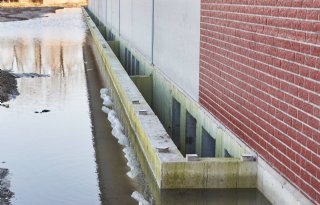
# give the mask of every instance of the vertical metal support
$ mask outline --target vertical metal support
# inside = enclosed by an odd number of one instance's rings
[[[155,0],[152,0],[152,51],[151,62],[153,66],[154,64],[154,24],[155,18],[154,14],[155,8]]]

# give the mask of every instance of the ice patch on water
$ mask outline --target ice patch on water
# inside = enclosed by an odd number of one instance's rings
[[[150,205],[151,203],[146,200],[142,194],[136,191],[132,193],[131,197],[135,199],[139,204],[140,205]]]
[[[102,94],[109,95],[110,93],[109,89],[107,88],[102,88],[101,90],[100,88],[100,92],[101,96]]]
[[[104,106],[102,106],[102,111],[107,114],[111,111],[110,109]]]
[[[101,90],[100,88],[100,96],[102,100],[103,98],[103,105],[109,108],[111,108],[113,104],[112,101],[112,100],[109,94],[110,94],[110,90],[106,88],[102,88]]]
[[[103,105],[104,105],[109,108],[111,108],[113,104],[111,98],[110,97],[106,95],[103,99]]]
[[[126,174],[131,178],[136,178],[139,174],[140,173],[139,164],[137,159],[133,148],[129,146],[128,146],[124,148],[123,151],[125,154],[125,158],[128,160],[127,165],[130,169],[130,171]]]
[[[117,116],[116,112],[108,107],[107,104],[113,104],[113,103],[110,96],[109,97],[110,90],[106,88],[102,88],[100,91],[101,99],[102,97],[104,106],[102,106],[102,111],[105,112],[108,116],[107,118],[110,123],[112,128],[112,132],[110,133],[119,141],[117,142],[123,146],[124,146],[123,151],[127,160],[127,164],[130,169],[130,170],[127,174],[130,178],[134,179],[135,178],[140,174],[140,170],[139,165],[134,149],[130,146],[130,142],[128,138],[123,132],[124,128],[121,123]]]

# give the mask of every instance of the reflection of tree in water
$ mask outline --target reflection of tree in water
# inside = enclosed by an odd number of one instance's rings
[[[60,43],[60,71],[63,77],[65,76],[64,66],[63,53],[64,49],[63,51],[63,47]]]
[[[40,74],[42,74],[42,63],[41,48],[41,41],[37,39],[34,40],[35,50],[34,48],[35,52],[35,62],[34,62],[35,64],[36,72]]]
[[[28,1],[24,0],[23,1],[21,0],[0,0],[1,3],[5,2],[10,3],[17,2],[21,2],[36,3],[41,3],[42,5],[43,1],[44,0],[26,0]]]
[[[43,96],[42,102],[54,101],[53,96],[60,95],[60,100],[64,101],[66,97],[66,87],[72,87],[72,85],[77,83],[84,71],[83,66],[82,42],[70,42],[62,40],[55,41],[38,38],[32,39],[24,38],[20,38],[14,41],[9,39],[0,39],[0,45],[5,45],[5,49],[0,49],[0,68],[6,69],[10,69],[15,73],[36,73],[44,75],[50,75],[50,78],[38,79],[26,79],[18,80],[18,87],[20,91],[27,95],[37,92],[38,93]],[[48,91],[48,87],[55,88]]]
[[[39,39],[24,39],[20,38],[14,41],[11,40],[5,41],[5,39],[0,39],[0,45],[4,46],[4,49],[0,49],[0,69],[12,70],[17,73],[33,73],[55,75],[59,75],[65,77],[73,72],[75,66],[83,66],[82,52],[82,48],[81,44],[77,43],[71,43],[63,41],[42,41]]]
[[[13,45],[14,57],[13,62],[16,62],[17,66],[17,68],[21,68],[19,69],[23,74],[24,70],[24,66],[23,63],[25,59],[24,58],[25,51],[24,46],[21,42],[20,40],[17,40],[15,44]]]

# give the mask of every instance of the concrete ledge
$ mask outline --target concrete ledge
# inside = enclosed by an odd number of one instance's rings
[[[234,158],[208,158],[204,159],[200,159],[200,161],[189,162],[185,162],[163,163],[162,188],[166,189],[177,188],[252,188],[256,187],[257,169],[256,162],[244,162]]]
[[[136,141],[138,146],[134,149],[139,149],[143,154],[144,159],[138,160],[146,160],[150,169],[159,188],[167,189],[180,188],[256,188],[257,174],[256,162],[252,162],[242,161],[236,158],[215,158],[210,159],[204,158],[196,162],[187,162],[175,145],[169,136],[161,123],[126,72],[111,48],[105,40],[85,10],[83,9],[84,16],[87,24],[93,37],[95,45],[103,62],[106,76],[110,82],[109,83],[116,106],[115,108],[120,115],[129,136],[132,141]],[[160,151],[165,148],[169,150],[165,152]],[[139,101],[138,104],[133,102]],[[142,115],[141,111],[145,112]]]

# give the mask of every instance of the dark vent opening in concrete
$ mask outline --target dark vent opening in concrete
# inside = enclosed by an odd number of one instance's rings
[[[131,56],[132,58],[131,53],[132,52],[128,51],[128,55],[127,60],[128,61],[127,64],[127,72],[129,76],[132,75],[131,70]]]
[[[137,75],[136,70],[136,66],[135,68],[136,64],[135,61],[137,60],[135,58],[132,54],[132,60],[131,64],[132,66],[131,70],[132,70],[131,74],[133,75]]]
[[[140,72],[140,64],[138,60],[136,60],[136,75],[141,75]]]
[[[225,148],[224,150],[224,157],[227,158],[231,158],[232,156]]]
[[[196,152],[196,126],[197,122],[195,118],[187,111],[186,116],[186,129],[185,146],[185,154],[195,154]]]
[[[201,156],[204,157],[215,157],[216,144],[216,140],[204,129],[202,129],[202,145]]]
[[[172,103],[172,139],[175,144],[180,151],[180,125],[181,109],[181,105],[177,100],[173,98]]]
[[[144,74],[140,73],[140,63],[138,59],[127,47],[124,47],[124,58],[119,57],[119,59],[122,65],[126,71],[127,73],[130,77],[135,76],[141,76]]]
[[[127,59],[128,57],[128,50],[129,49],[125,48],[124,62],[122,62],[122,64],[124,68],[127,72],[128,73]]]

